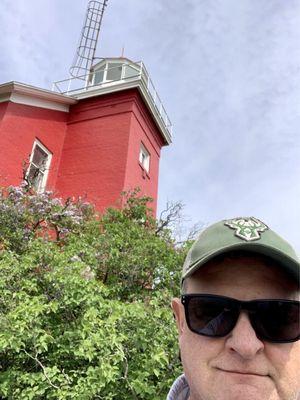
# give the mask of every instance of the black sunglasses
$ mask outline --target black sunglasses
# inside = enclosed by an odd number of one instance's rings
[[[300,326],[299,322],[300,310],[300,301],[273,299],[267,299],[247,301],[241,301],[231,298],[222,296],[207,294],[187,294],[181,296],[181,301],[184,307],[187,324],[191,331],[200,335],[212,337],[223,337],[229,334],[235,326],[239,317],[241,310],[247,310],[250,322],[258,338],[266,341],[278,343],[285,343],[297,341],[300,337]]]

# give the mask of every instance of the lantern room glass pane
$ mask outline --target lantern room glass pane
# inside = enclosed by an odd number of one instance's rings
[[[122,70],[122,64],[120,63],[108,63],[108,68],[107,73],[106,80],[111,81],[121,80]]]
[[[105,66],[102,66],[102,67],[95,71],[94,76],[94,83],[95,85],[103,82],[104,76],[104,74]]]
[[[138,69],[133,67],[134,66],[126,65],[125,68],[125,78],[129,78],[134,77],[139,75],[139,73]]]

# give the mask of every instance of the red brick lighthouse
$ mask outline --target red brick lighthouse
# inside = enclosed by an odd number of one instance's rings
[[[99,211],[116,204],[121,192],[140,187],[143,194],[151,196],[154,200],[154,211],[156,210],[160,153],[163,146],[171,143],[171,125],[168,117],[146,69],[142,62],[134,62],[126,58],[103,58],[96,62],[94,57],[84,55],[87,49],[95,50],[103,12],[106,2],[90,1],[82,38],[85,42],[79,48],[77,63],[73,64],[73,73],[69,79],[54,83],[53,90],[47,90],[15,82],[11,82],[0,85],[0,186],[20,185],[22,177],[22,164],[27,161],[27,176],[38,191],[51,190],[61,197],[84,197],[95,205]],[[90,42],[87,42],[84,33],[89,26],[89,33]],[[81,61],[86,61],[84,67]]]

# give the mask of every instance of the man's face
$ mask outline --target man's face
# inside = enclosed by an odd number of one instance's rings
[[[292,343],[271,343],[258,339],[250,323],[247,313],[242,312],[235,327],[226,337],[214,338],[198,335],[189,330],[185,319],[183,307],[179,299],[173,299],[172,306],[176,317],[179,334],[179,343],[184,371],[190,387],[190,400],[300,400],[300,341]],[[187,281],[187,293],[201,293],[221,295],[242,300],[267,299],[294,299],[298,295],[296,284],[290,282],[284,274],[275,268],[270,267],[260,257],[252,256],[227,259],[219,262],[211,261]]]

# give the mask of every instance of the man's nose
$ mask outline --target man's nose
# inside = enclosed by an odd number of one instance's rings
[[[226,347],[235,352],[239,354],[242,358],[246,360],[250,360],[255,357],[256,354],[262,351],[264,347],[264,343],[257,337],[255,332],[250,322],[249,318],[247,314],[242,311],[235,326],[226,341]]]

